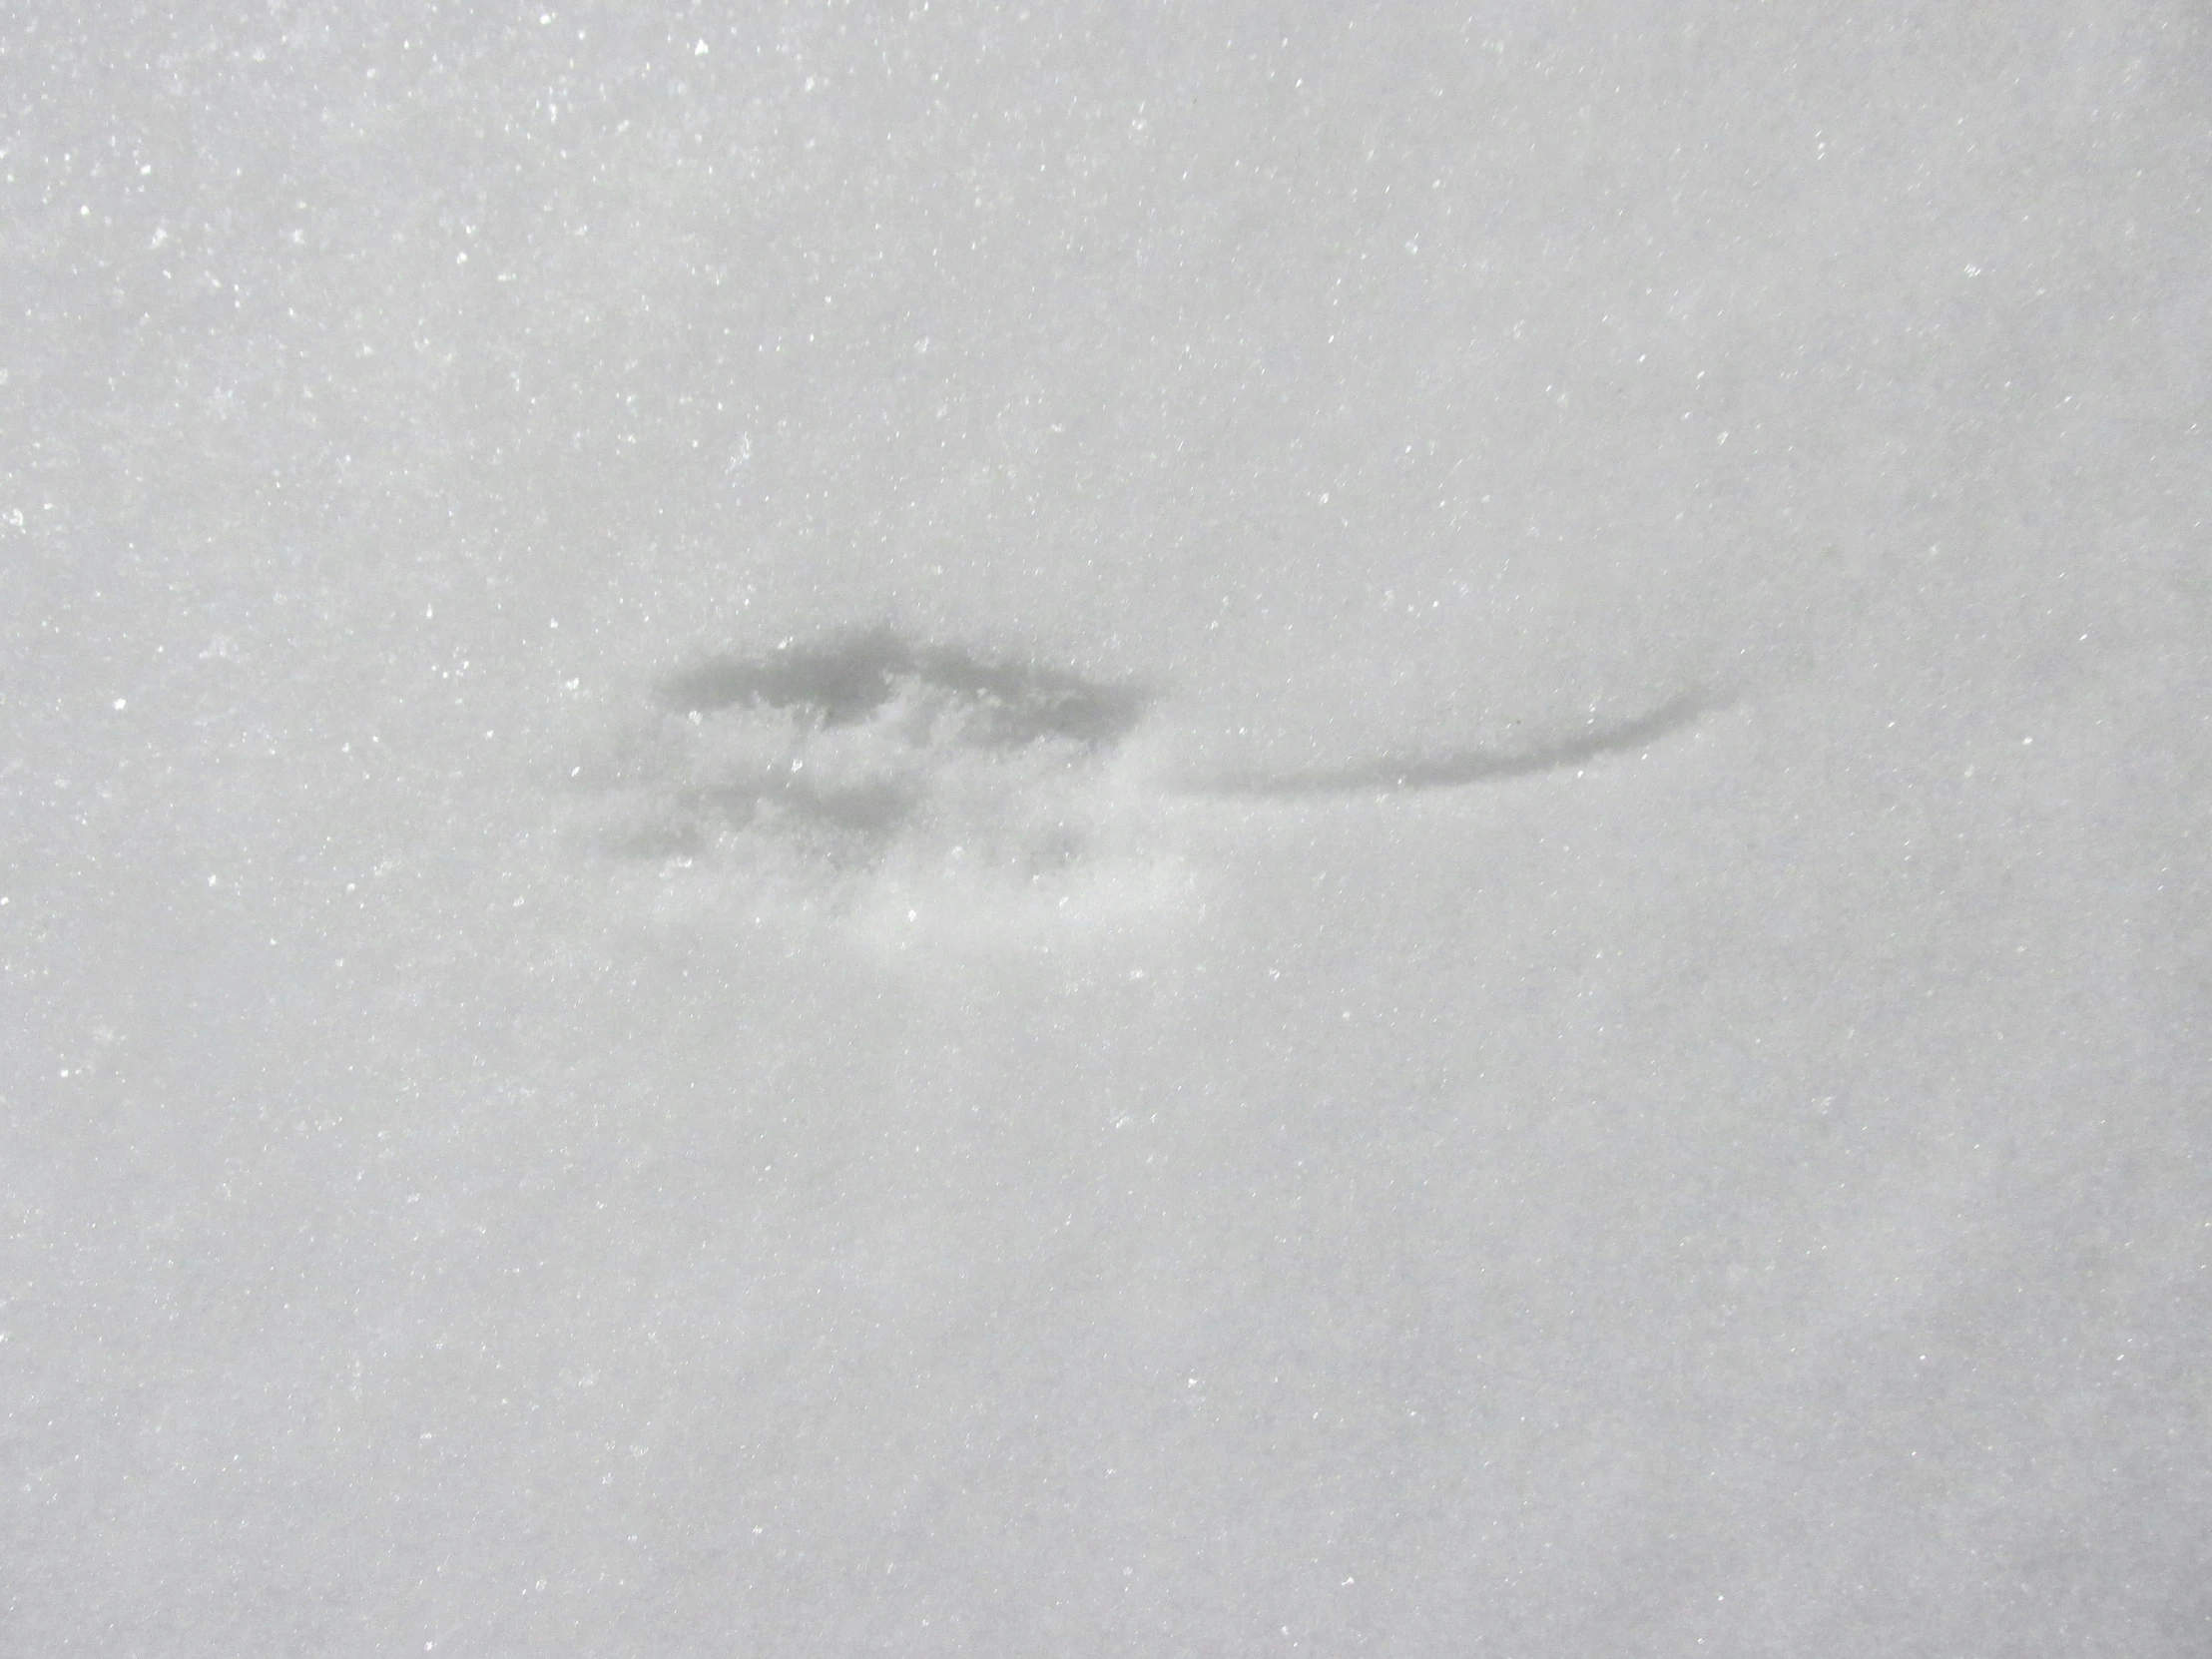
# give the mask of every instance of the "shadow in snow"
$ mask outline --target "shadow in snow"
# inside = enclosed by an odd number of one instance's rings
[[[1606,756],[1642,748],[1692,725],[1719,703],[1702,690],[1692,690],[1673,698],[1644,716],[1524,751],[1473,748],[1432,755],[1401,755],[1308,770],[1222,774],[1195,789],[1196,794],[1282,799],[1377,791],[1391,793],[1453,787],[1558,771]]]
[[[1059,738],[1096,750],[1116,743],[1138,724],[1149,700],[1135,688],[1097,683],[1067,672],[980,659],[956,648],[915,644],[887,630],[872,630],[756,658],[716,657],[661,681],[661,704],[672,711],[710,713],[740,705],[798,712],[829,728],[864,724],[909,689],[964,711],[963,743],[973,747],[1012,748]]]
[[[690,903],[728,874],[743,889],[912,918],[932,909],[985,934],[1027,918],[1165,913],[1188,901],[1188,881],[1157,797],[1284,800],[1438,789],[1551,772],[1642,748],[1691,725],[1717,701],[1692,690],[1642,715],[1516,752],[1487,749],[1392,754],[1307,770],[1233,771],[1172,783],[1149,765],[1122,766],[1121,749],[1151,709],[1151,690],[874,630],[843,632],[750,656],[717,655],[677,668],[656,682],[652,710],[614,739],[583,793],[577,824],[595,845],[619,857],[662,863],[666,879],[697,866]]]
[[[1145,715],[1150,699],[1142,689],[873,629],[838,633],[753,655],[715,655],[678,668],[656,682],[650,719],[619,740],[609,765],[587,790],[599,797],[596,839],[619,854],[650,859],[767,857],[822,871],[865,869],[896,853],[916,854],[937,844],[972,861],[992,858],[1028,874],[1066,859],[1064,847],[1086,839],[1082,791]]]

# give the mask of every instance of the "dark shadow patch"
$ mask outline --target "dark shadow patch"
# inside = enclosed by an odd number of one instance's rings
[[[1038,808],[1079,784],[1143,720],[1150,702],[1146,690],[874,629],[834,633],[760,654],[712,656],[683,665],[654,682],[652,711],[572,777],[588,801],[578,820],[602,849],[622,858],[811,870],[826,883],[874,866],[902,844],[933,846],[932,836],[975,859],[984,847],[1011,847],[1009,861],[1076,864],[1085,852],[1080,831],[1058,849]]]
[[[1214,779],[1200,793],[1281,799],[1370,791],[1396,792],[1453,787],[1552,772],[1646,746],[1690,726],[1718,704],[1701,689],[1679,695],[1638,719],[1595,729],[1586,734],[1519,752],[1477,748],[1424,756],[1385,757],[1337,767],[1274,773],[1231,773]]]
[[[957,648],[916,644],[886,630],[868,630],[751,658],[715,657],[669,676],[658,685],[659,702],[672,713],[708,713],[743,706],[797,713],[827,729],[862,723],[884,708],[909,683],[935,693],[964,716],[968,743],[988,748],[1011,748],[1052,740],[1072,741],[1092,750],[1109,746],[1127,735],[1142,718],[1148,699],[1135,687],[1097,683],[1068,672],[975,657]]]
[[[812,647],[786,648],[758,658],[716,657],[664,678],[659,687],[659,701],[671,711],[709,713],[741,705],[811,712],[827,726],[858,723],[891,699],[896,675],[911,672],[913,652],[905,642],[884,631],[872,631],[836,638]]]

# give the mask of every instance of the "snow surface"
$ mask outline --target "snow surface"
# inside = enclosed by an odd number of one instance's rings
[[[0,26],[0,1649],[19,1654],[2186,1654],[2212,1650],[2212,1184],[2207,1177],[2208,146],[2206,21],[2181,3],[1984,8],[979,5],[17,9]]]

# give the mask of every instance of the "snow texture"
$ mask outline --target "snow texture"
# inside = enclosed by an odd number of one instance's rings
[[[2048,1655],[2212,1652],[2212,1162],[2206,1147],[2212,303],[2207,22],[2181,3],[1997,7],[830,4],[325,7],[17,8],[0,15],[0,1652],[34,1654]]]

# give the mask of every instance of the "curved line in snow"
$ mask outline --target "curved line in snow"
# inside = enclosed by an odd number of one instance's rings
[[[1424,755],[1400,755],[1320,768],[1282,772],[1229,772],[1191,787],[1190,794],[1287,799],[1373,791],[1391,793],[1452,787],[1559,771],[1610,755],[1641,749],[1692,725],[1725,702],[1698,688],[1675,696],[1643,716],[1524,751],[1503,751],[1481,747]]]

